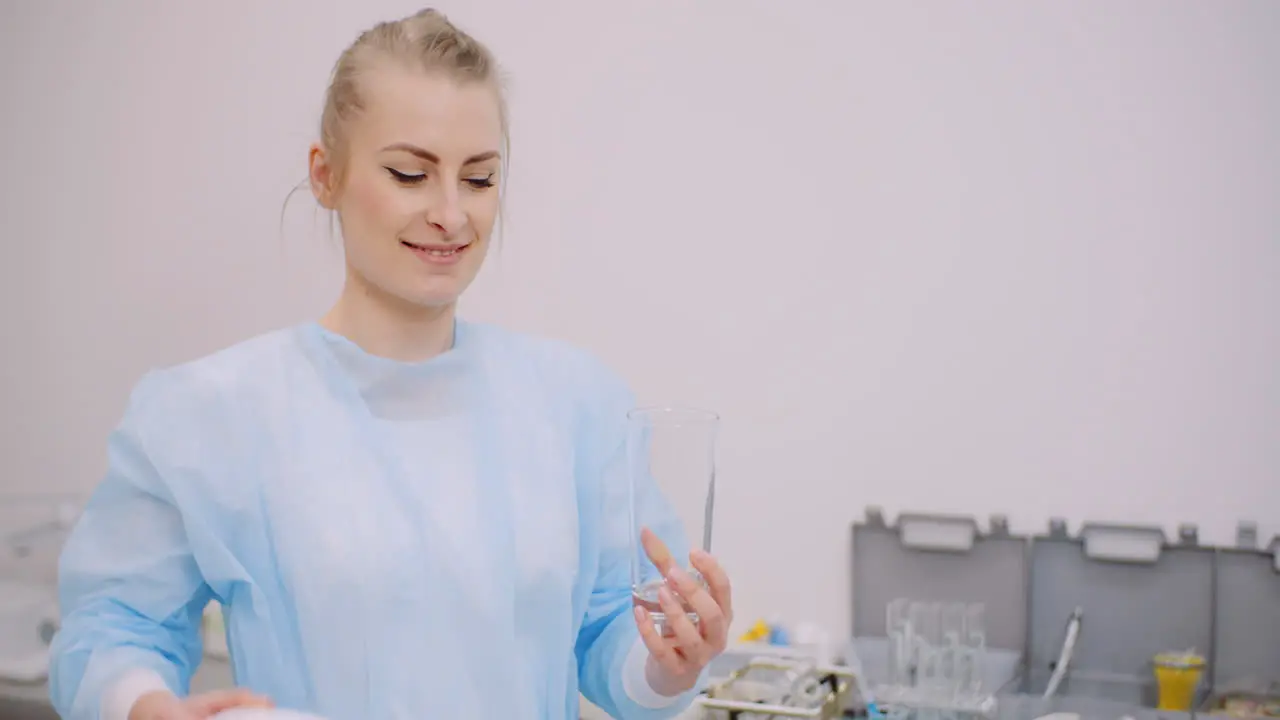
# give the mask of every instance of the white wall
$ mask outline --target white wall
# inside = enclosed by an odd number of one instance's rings
[[[867,504],[926,511],[1010,514],[1016,530],[1039,530],[1048,517],[1201,525],[1206,540],[1229,541],[1237,518],[1256,518],[1268,536],[1280,525],[1280,2],[1134,0],[1126,3],[923,2],[452,2],[439,4],[493,46],[511,71],[514,125],[510,219],[503,247],[465,304],[469,315],[572,339],[599,352],[631,378],[644,399],[703,404],[724,412],[722,556],[734,573],[742,618],[776,613],[848,631],[848,526]],[[302,176],[326,74],[340,49],[370,22],[417,9],[408,1],[57,2],[5,3],[0,28],[4,362],[0,420],[0,491],[88,490],[102,471],[104,439],[139,373],[323,311],[338,288],[339,253],[307,194],[298,194],[279,233],[281,202]]]

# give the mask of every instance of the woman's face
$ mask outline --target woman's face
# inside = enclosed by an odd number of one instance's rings
[[[323,147],[311,148],[311,185],[320,203],[339,212],[349,273],[369,291],[380,292],[415,306],[436,308],[453,304],[474,279],[482,264],[499,208],[498,178],[503,131],[496,89],[480,82],[461,84],[441,74],[431,74],[387,65],[361,75],[359,86],[365,109],[344,126],[347,156],[337,169]]]

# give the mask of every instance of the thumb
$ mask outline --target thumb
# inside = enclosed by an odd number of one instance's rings
[[[203,720],[211,717],[225,710],[240,707],[271,708],[273,704],[270,699],[252,692],[246,689],[230,689],[210,692],[195,696],[188,700],[187,707],[194,717]]]
[[[673,556],[665,543],[650,529],[646,527],[641,530],[641,543],[646,554],[661,574],[665,577],[675,562]]]

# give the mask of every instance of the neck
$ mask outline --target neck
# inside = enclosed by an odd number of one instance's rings
[[[425,361],[446,351],[452,346],[454,334],[455,304],[433,307],[417,306],[383,292],[349,271],[343,290],[337,302],[319,322],[323,327],[347,338],[370,354],[395,360],[409,362]]]

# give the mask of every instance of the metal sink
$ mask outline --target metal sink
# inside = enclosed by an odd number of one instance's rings
[[[53,585],[34,581],[9,579],[0,581],[0,720],[55,720],[57,716],[47,699],[45,682],[48,672],[48,644],[55,630],[58,617],[56,591]]]
[[[10,697],[0,692],[0,720],[58,720],[58,715],[49,703],[35,700]]]
[[[59,553],[82,505],[77,498],[64,495],[0,496],[0,720],[52,720],[57,717],[48,700],[49,645],[57,629],[59,620],[56,570]]]
[[[57,629],[58,611],[56,588],[51,585],[32,581],[0,579],[0,682],[17,683],[34,683],[43,681],[47,678],[49,645]]]
[[[69,532],[77,519],[82,504],[75,497],[60,495],[32,495],[19,497],[0,497],[0,684],[28,684],[45,682],[48,672],[48,648],[57,627],[59,617],[56,578],[58,556]]]

